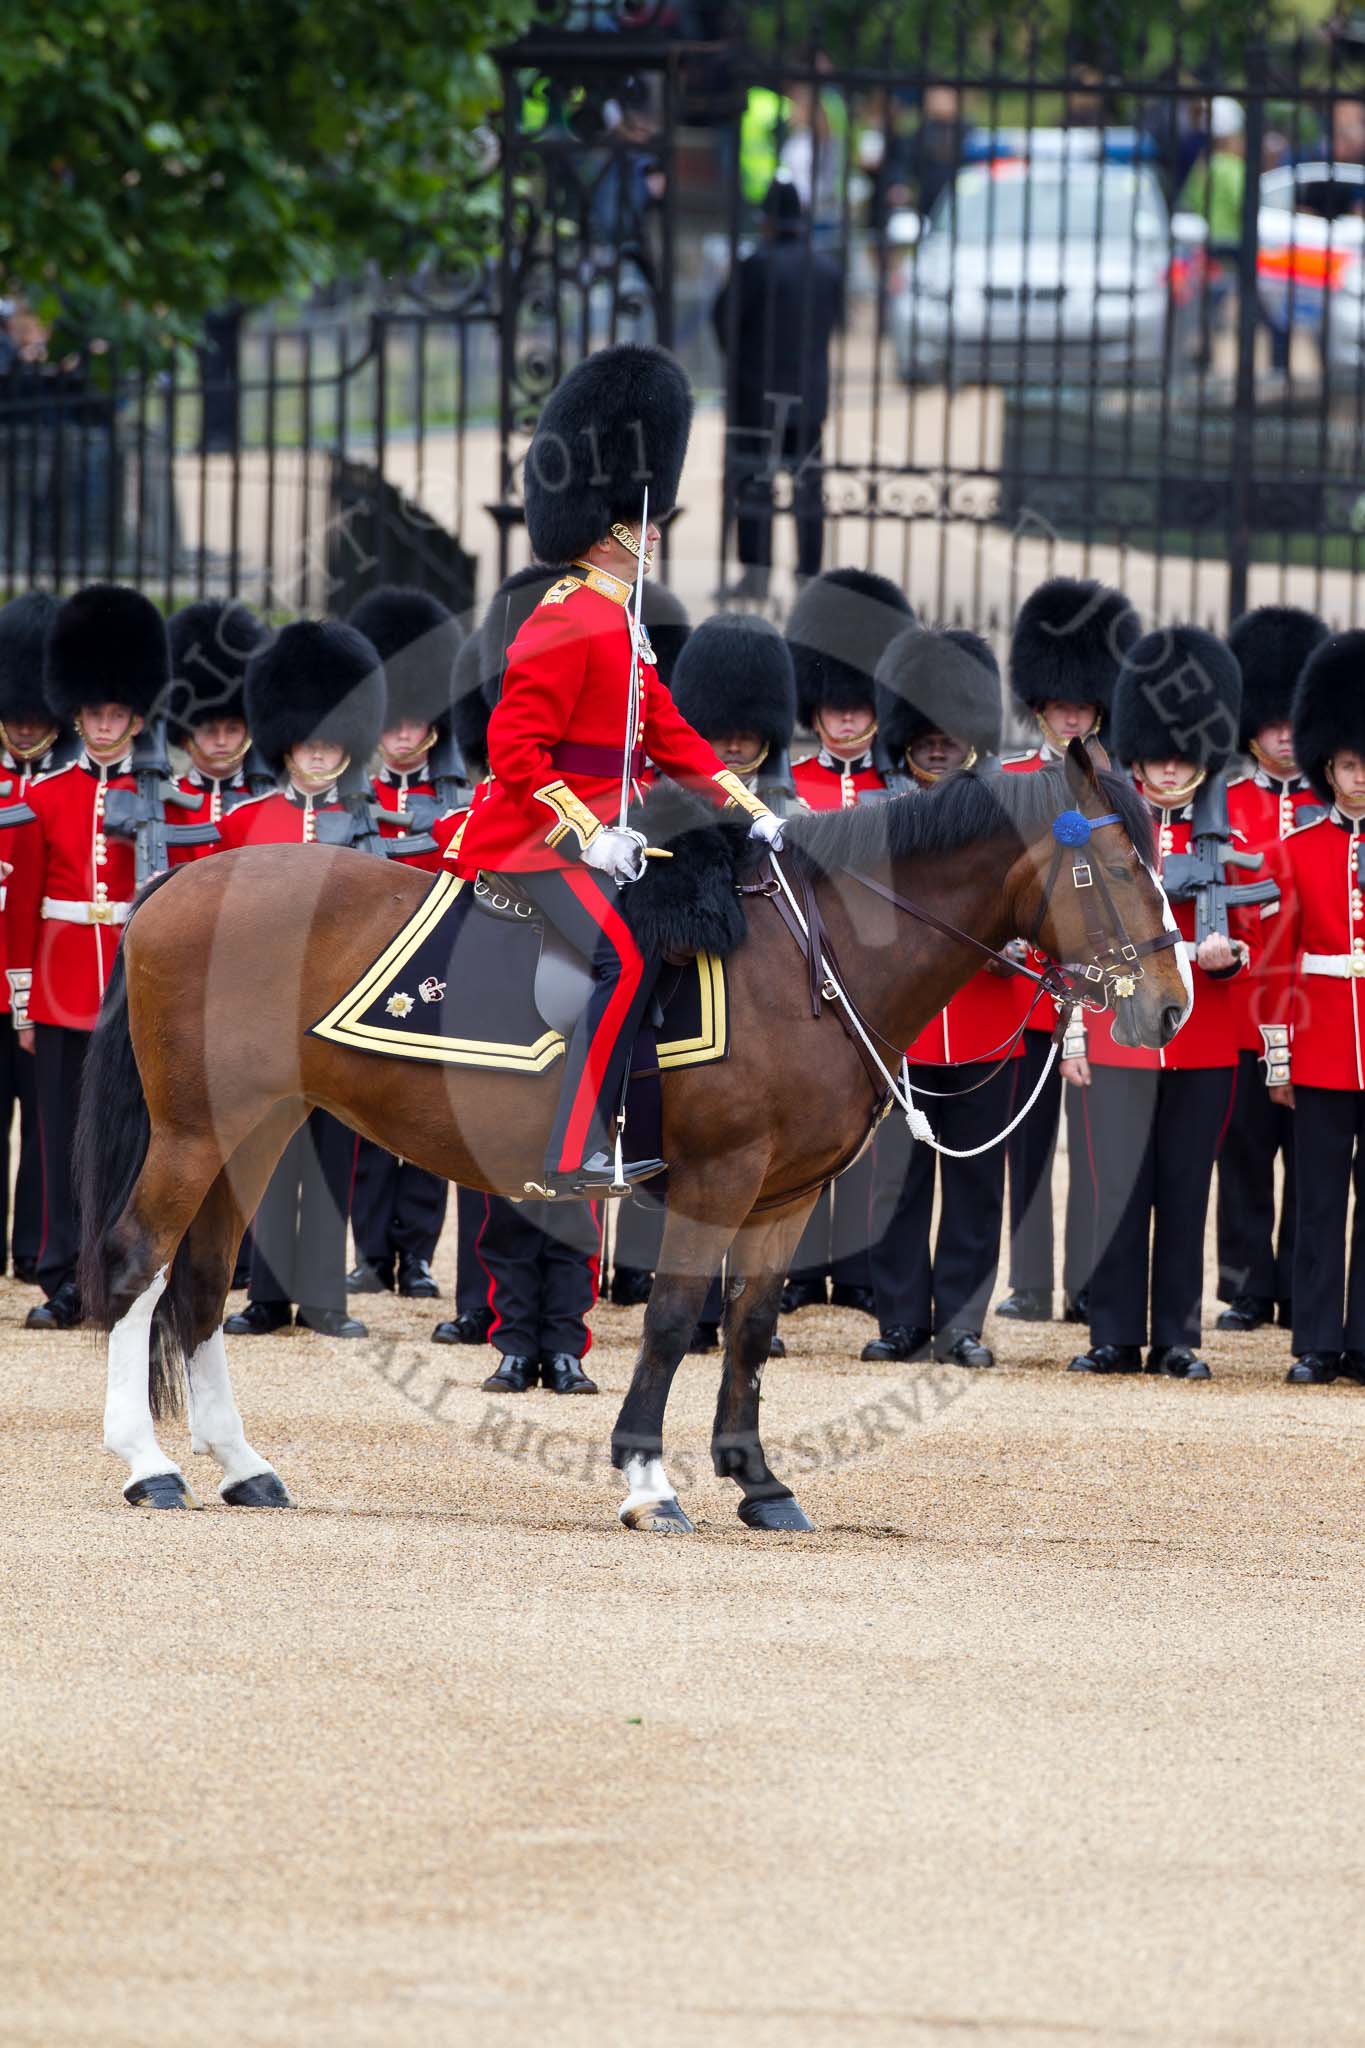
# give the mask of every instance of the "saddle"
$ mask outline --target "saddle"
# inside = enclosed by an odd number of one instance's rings
[[[556,1062],[588,1002],[591,966],[503,874],[481,874],[471,883],[448,871],[435,879],[419,905],[340,1000],[310,1028],[312,1036],[390,1057],[508,1072],[541,1073]],[[637,1047],[633,1071],[648,1073],[725,1059],[728,1052],[728,1002],[724,961],[703,951],[664,971]]]
[[[540,1018],[566,1040],[586,1008],[591,987],[590,963],[542,914],[536,905],[519,893],[512,878],[492,871],[480,871],[473,884],[475,907],[489,917],[533,933],[538,936],[539,950],[533,985],[533,998]],[[663,1022],[661,1013],[649,1021],[656,1027]]]

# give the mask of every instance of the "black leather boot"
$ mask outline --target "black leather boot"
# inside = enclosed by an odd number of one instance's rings
[[[540,1361],[536,1358],[511,1354],[503,1356],[497,1369],[482,1382],[482,1390],[499,1393],[523,1393],[538,1383],[540,1375]]]
[[[1005,1296],[996,1306],[995,1312],[998,1317],[1025,1322],[1046,1322],[1052,1319],[1052,1296],[1049,1290],[1016,1289]]]
[[[581,1361],[575,1354],[559,1353],[543,1357],[540,1366],[541,1383],[549,1391],[558,1395],[595,1395],[599,1391],[596,1383],[583,1371]]]

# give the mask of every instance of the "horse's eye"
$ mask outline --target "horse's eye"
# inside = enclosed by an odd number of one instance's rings
[[[1128,863],[1106,863],[1108,873],[1111,878],[1118,881],[1131,881],[1133,877],[1132,869]]]

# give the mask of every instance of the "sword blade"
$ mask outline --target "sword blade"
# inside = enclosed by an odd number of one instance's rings
[[[648,489],[646,485],[643,496],[634,608],[631,625],[631,670],[628,697],[628,716],[623,748],[623,759],[619,814],[619,825],[623,829],[627,827],[632,778],[631,768],[641,699],[641,671],[640,654],[648,511]]]

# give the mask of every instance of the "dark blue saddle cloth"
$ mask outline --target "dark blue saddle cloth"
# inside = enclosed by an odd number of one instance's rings
[[[312,1035],[381,1056],[508,1072],[542,1073],[562,1057],[574,986],[572,961],[557,957],[554,975],[539,974],[542,1003],[555,1019],[549,1022],[536,1000],[543,934],[539,922],[491,915],[479,908],[473,886],[450,872],[437,877],[418,909],[387,942],[359,980],[311,1027]],[[679,967],[665,966],[659,980],[653,1026],[638,1043],[632,1070],[641,1074],[721,1061],[728,1055],[728,1010],[725,962],[705,952]],[[582,1000],[587,994],[587,963],[579,963]]]

